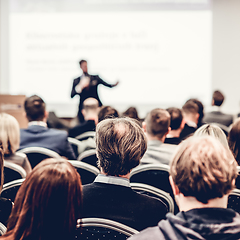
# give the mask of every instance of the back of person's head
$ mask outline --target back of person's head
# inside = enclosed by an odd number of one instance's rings
[[[98,109],[99,105],[98,100],[94,98],[90,98],[92,97],[88,98],[83,102],[83,109],[87,110],[86,111],[90,110],[94,110]]]
[[[188,101],[183,105],[182,110],[184,114],[198,114],[199,109],[197,104],[191,100],[192,101]]]
[[[20,132],[19,125],[16,119],[12,116],[6,113],[0,113],[0,140],[1,140],[4,153],[4,154],[8,155],[15,153],[15,151],[19,148],[20,140]]]
[[[105,174],[113,176],[122,176],[127,174],[135,167],[139,164],[140,160],[143,156],[147,148],[147,142],[146,137],[142,129],[139,125],[136,120],[129,118],[117,118],[111,119],[112,118],[101,121],[97,126],[96,131],[96,148],[98,159],[98,164],[99,166]]]
[[[34,95],[27,98],[26,99],[24,105],[25,110],[26,114],[26,116],[29,122],[34,121],[41,121],[44,119],[45,115],[46,108],[45,103],[43,100],[43,99],[36,95]]]
[[[217,139],[222,143],[224,147],[229,148],[228,146],[228,142],[225,134],[221,128],[215,124],[204,124],[194,132],[194,136],[211,136]]]
[[[75,168],[65,159],[47,159],[38,164],[28,176],[21,186],[16,196],[13,209],[7,226],[6,239],[37,239],[35,240],[52,239],[74,239],[75,232],[77,221],[81,216],[82,198],[80,177]]]
[[[166,110],[158,108],[154,109],[150,112],[147,115],[147,116],[144,121],[146,125],[146,131],[149,135],[158,137],[160,139],[167,133],[168,133],[170,125],[170,115],[167,110]]]
[[[99,113],[98,114],[98,122],[100,122],[105,119],[110,118],[115,118],[119,117],[119,115],[118,111],[114,108],[110,106],[102,106],[100,109]]]
[[[202,103],[202,102],[195,98],[190,98],[192,99],[187,100],[187,102],[191,101],[197,104],[198,106],[198,111],[199,115],[198,122],[198,126],[199,128],[202,124],[202,120],[204,116],[204,107]]]
[[[134,107],[129,107],[129,108],[121,114],[125,117],[129,117],[134,119],[139,120],[138,112],[136,108]]]
[[[169,112],[170,116],[170,124],[171,130],[176,130],[180,128],[182,123],[183,117],[181,109],[173,107],[169,107],[171,108],[165,109]]]
[[[83,108],[82,112],[85,120],[95,120],[96,124],[98,121],[99,104],[99,103],[97,99],[93,98],[87,98],[83,103]]]
[[[224,100],[224,96],[223,93],[218,90],[217,90],[215,91],[214,91],[212,99],[213,101],[213,105],[217,106],[221,106]]]
[[[193,136],[180,143],[178,150],[175,154],[170,165],[170,176],[172,177],[173,181],[178,188],[180,193],[182,193],[185,197],[189,196],[194,197],[200,202],[207,204],[209,200],[213,199],[220,198],[227,194],[234,188],[235,180],[237,176],[237,163],[229,149],[225,148],[218,140],[210,136],[200,137]]]
[[[238,118],[232,125],[228,135],[228,143],[229,147],[231,150],[238,163],[239,166],[240,164],[240,118]]]

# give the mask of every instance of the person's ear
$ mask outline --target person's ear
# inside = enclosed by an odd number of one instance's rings
[[[83,109],[81,111],[83,116],[85,117],[86,111],[87,110]]]
[[[49,115],[49,113],[50,112],[46,111],[44,113],[44,118],[47,119]]]
[[[145,133],[146,133],[146,122],[142,122],[142,128]]]
[[[169,176],[170,185],[171,185],[173,192],[174,196],[179,195],[179,189],[175,184],[173,180],[172,176]]]

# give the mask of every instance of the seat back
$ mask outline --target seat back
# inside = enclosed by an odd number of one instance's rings
[[[70,163],[76,168],[78,173],[80,174],[82,183],[83,185],[85,184],[92,183],[96,177],[100,172],[99,169],[91,165],[84,162],[73,160],[69,160]]]
[[[18,152],[22,152],[26,154],[30,163],[33,169],[38,163],[39,163],[43,160],[49,158],[61,158],[61,156],[57,153],[53,151],[46,148],[40,147],[30,147],[19,150]]]
[[[78,150],[81,146],[81,141],[78,140],[74,138],[68,137],[68,141],[71,145],[75,154],[76,157],[80,156],[79,155],[79,151]]]
[[[239,213],[240,213],[240,190],[238,189],[233,189],[229,195],[228,199],[228,203],[227,208],[230,208]]]
[[[80,140],[80,141],[88,139],[89,137],[94,138],[95,136],[95,131],[87,131],[89,132],[85,132],[77,136],[76,139]]]
[[[133,169],[130,174],[130,182],[133,183],[141,183],[149,185],[155,187],[164,191],[165,192],[169,193],[170,195],[174,201],[174,212],[175,214],[179,211],[176,202],[175,202],[173,193],[169,180],[169,168],[171,168],[167,165],[162,164],[158,163],[160,164],[146,164],[138,166]]]
[[[4,224],[0,222],[0,236],[1,236],[6,233],[7,229],[5,225]]]
[[[97,159],[98,161],[96,154],[96,149],[92,149],[84,151],[82,154],[80,154],[77,160],[80,161],[87,163],[93,166],[98,167],[97,164]]]
[[[131,188],[139,193],[147,195],[158,199],[162,202],[163,202],[166,207],[167,207],[168,211],[174,213],[174,202],[172,198],[169,193],[163,191],[159,189],[152,186],[146,185],[148,184],[136,183],[131,183]]]
[[[76,235],[76,239],[81,239],[96,240],[100,239],[111,240],[126,240],[126,239],[134,234],[138,233],[138,231],[132,228],[118,222],[106,219],[98,218],[82,218],[80,226],[77,230]]]
[[[3,197],[9,199],[13,202],[14,202],[16,194],[17,194],[17,192],[22,184],[25,180],[25,178],[21,179],[18,179],[10,182],[3,185],[3,188],[1,193],[1,197]]]
[[[12,181],[18,179],[26,178],[26,171],[20,166],[14,163],[8,161],[4,161],[4,183],[7,183]]]

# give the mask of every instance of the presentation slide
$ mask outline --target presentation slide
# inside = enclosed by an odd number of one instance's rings
[[[62,11],[15,11],[19,7],[15,1],[11,1],[13,10],[10,14],[9,22],[10,26],[9,36],[10,42],[10,90],[12,94],[40,95],[46,102],[60,104],[73,104],[79,101],[77,96],[73,99],[69,98],[73,80],[82,74],[78,61],[85,58],[88,62],[89,73],[99,75],[104,81],[111,83],[120,82],[118,86],[111,89],[100,85],[98,89],[101,100],[106,105],[130,105],[139,106],[144,105],[175,106],[181,106],[188,98],[195,97],[206,103],[210,102],[211,88],[211,11],[207,9],[168,9],[140,8],[136,10],[126,7],[120,10],[103,9],[89,8],[85,11]],[[89,1],[93,7],[95,1]]]

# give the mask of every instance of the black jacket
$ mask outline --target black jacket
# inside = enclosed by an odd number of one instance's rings
[[[200,209],[193,209],[189,211],[185,212],[180,212],[175,216],[169,213],[167,215],[167,220],[163,220],[159,222],[158,226],[151,228],[149,228],[131,237],[129,240],[171,240],[231,240],[235,240],[240,239],[240,215],[232,210],[231,209],[217,208],[204,208]]]
[[[118,185],[102,183],[95,182],[90,184],[83,186],[83,209],[82,218],[91,217],[105,218],[119,222],[131,227],[139,231],[140,231],[148,227],[156,225],[161,219],[164,219],[167,212],[167,208],[165,204],[159,200],[146,195],[140,194],[132,190],[131,187],[127,187]]]

